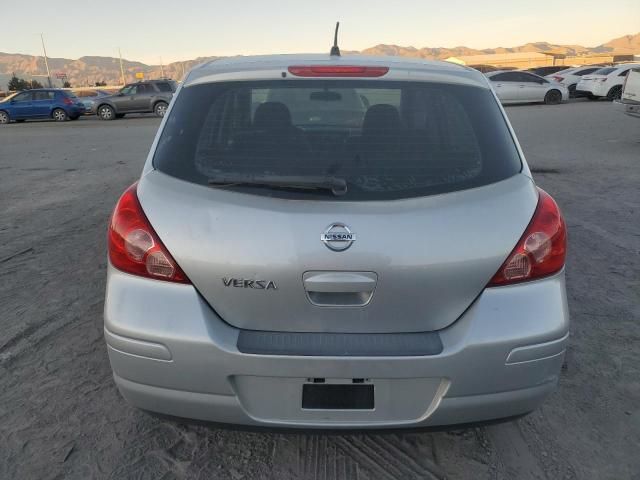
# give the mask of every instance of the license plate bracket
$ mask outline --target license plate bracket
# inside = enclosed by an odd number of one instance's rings
[[[375,406],[374,393],[374,384],[304,384],[302,391],[302,408],[310,410],[374,410]]]

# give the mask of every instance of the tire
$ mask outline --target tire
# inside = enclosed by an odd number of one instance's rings
[[[102,105],[101,105],[96,109],[96,113],[98,117],[102,120],[108,121],[112,120],[116,118],[116,114],[114,109],[110,105],[104,104]]]
[[[57,109],[54,109],[51,115],[51,116],[55,121],[60,122],[68,121],[69,117],[66,112],[66,111],[60,108],[55,108]]]
[[[0,111],[0,124],[9,124],[11,120],[7,112],[3,111]]]
[[[573,84],[568,87],[569,94],[569,98],[576,98],[577,96],[576,90],[577,84]]]
[[[562,94],[559,90],[553,89],[549,91],[545,95],[544,99],[544,103],[548,105],[556,105],[561,103],[562,101]]]
[[[612,101],[620,99],[622,95],[622,85],[616,85],[609,90],[606,97],[608,101]]]
[[[154,114],[158,117],[162,118],[166,113],[167,107],[168,109],[168,105],[166,102],[160,101],[155,104],[154,109]]]

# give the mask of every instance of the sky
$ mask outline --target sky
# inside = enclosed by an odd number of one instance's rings
[[[66,0],[62,2],[47,0],[30,0],[27,7],[32,16],[25,22],[25,2],[11,2],[0,9],[3,19],[0,52],[42,55],[40,33],[44,34],[48,56],[53,57],[76,58],[87,55],[117,56],[119,46],[124,58],[154,64],[191,59],[200,56],[313,52],[330,51],[335,20],[341,22],[340,45],[343,50],[359,50],[382,43],[418,47],[450,47],[462,45],[473,48],[507,47],[538,41],[594,47],[620,35],[640,33],[640,0],[616,0],[614,4],[600,0],[448,0],[436,2],[432,0],[269,0],[152,0],[141,2],[118,0]]]

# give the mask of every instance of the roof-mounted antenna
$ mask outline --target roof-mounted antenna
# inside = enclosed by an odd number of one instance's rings
[[[335,32],[334,37],[334,43],[332,47],[330,52],[330,56],[341,56],[340,50],[338,46],[338,31],[340,23],[336,22]]]

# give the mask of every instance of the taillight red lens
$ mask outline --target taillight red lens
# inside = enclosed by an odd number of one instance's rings
[[[73,100],[72,99],[68,97],[64,97],[63,99],[63,103],[67,105],[71,105],[73,104]]]
[[[551,275],[561,270],[565,264],[566,250],[566,228],[564,220],[557,205],[551,196],[539,188],[539,198],[537,208],[526,230],[516,246],[487,286],[499,286],[532,280]]]
[[[111,264],[116,268],[130,274],[161,280],[180,283],[191,283],[187,277],[166,249],[151,226],[141,207],[137,195],[137,183],[127,189],[118,201],[111,218],[108,233],[108,251]]]
[[[309,66],[289,66],[288,71],[293,75],[301,77],[380,77],[388,73],[389,67],[354,66],[342,65],[313,65]]]
[[[564,79],[564,77],[560,76],[554,76],[553,78],[558,82],[562,82]]]

